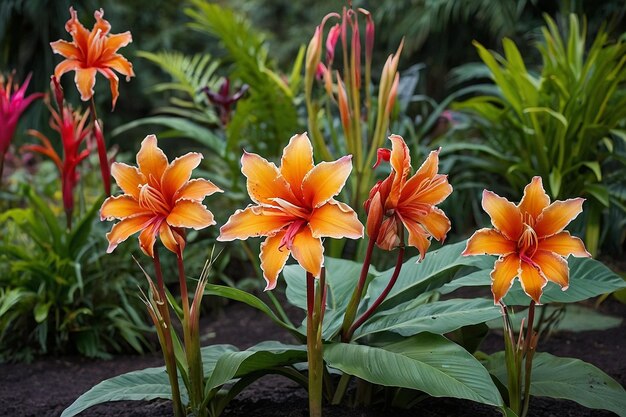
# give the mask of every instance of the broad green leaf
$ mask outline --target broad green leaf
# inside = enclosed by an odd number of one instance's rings
[[[172,399],[171,390],[168,377],[164,367],[155,367],[131,372],[108,379],[94,386],[90,390],[83,394],[67,408],[62,412],[61,417],[71,417],[94,405],[111,401],[134,400],[150,400],[158,398],[167,399]],[[185,404],[188,400],[187,395],[184,388],[184,384],[180,383],[181,395]]]
[[[428,253],[422,262],[418,262],[418,257],[412,258],[405,262],[395,285],[381,307],[389,307],[412,299],[424,292],[438,288],[454,279],[456,274],[461,267],[472,266],[483,269],[489,267],[489,261],[481,257],[465,257],[461,255],[466,245],[466,241],[448,245]],[[376,299],[388,283],[393,273],[393,268],[379,274],[370,284],[367,291],[367,297],[371,300]]]
[[[306,345],[287,345],[274,341],[267,342],[263,342],[243,351],[233,352],[228,352],[222,355],[217,361],[205,387],[207,392],[224,384],[234,378],[242,377],[254,372],[268,370],[275,367],[284,366],[307,361]]]
[[[569,257],[568,262],[570,269],[570,286],[565,292],[557,285],[549,281],[544,288],[544,292],[541,298],[542,303],[556,302],[561,303],[571,303],[581,301],[618,290],[626,287],[626,281],[598,261],[588,258],[579,258]],[[441,292],[446,294],[464,286],[491,286],[490,270],[480,270],[450,282],[441,288]],[[530,299],[523,291],[517,278],[503,301],[508,305],[529,305]],[[492,260],[494,257],[484,257]]]
[[[225,354],[240,351],[236,346],[230,345],[221,344],[219,345],[213,345],[201,348],[201,354],[203,365],[203,370],[205,378],[209,377],[213,371],[218,360]]]
[[[590,364],[574,358],[562,358],[546,353],[536,353],[533,360],[533,368],[531,380],[531,395],[571,400],[589,408],[609,410],[621,416],[626,416],[626,392],[620,384],[601,370]],[[504,352],[499,352],[490,356],[486,364],[487,369],[503,383],[506,384],[506,369],[504,363]],[[532,411],[532,400],[530,406]]]
[[[548,305],[541,306],[545,311],[540,314],[547,318],[554,314],[558,315],[556,322],[553,328],[559,331],[569,331],[576,332],[605,330],[621,326],[622,319],[615,317],[603,314],[593,309],[575,304],[566,304],[562,309],[556,306]],[[519,313],[512,315],[511,320],[512,326],[515,330],[520,328],[522,319],[526,318],[527,312],[523,311]],[[498,319],[486,323],[492,328],[502,328],[502,319]]]
[[[385,311],[375,315],[355,332],[355,339],[379,332],[393,332],[407,337],[424,332],[439,334],[447,333],[465,326],[481,323],[500,317],[501,313],[500,309],[495,306],[491,300],[477,299],[452,299],[421,305],[409,310],[399,311]]]
[[[49,302],[47,303],[38,303],[35,307],[33,312],[35,320],[37,323],[41,323],[47,319],[49,310],[52,304],[53,303]]]
[[[242,302],[262,312],[270,318],[274,322],[288,331],[298,339],[302,339],[302,334],[292,326],[279,318],[270,307],[261,300],[253,295],[239,289],[231,287],[211,284],[207,284],[205,288],[205,294],[211,295],[215,295],[233,300]]]
[[[380,348],[356,344],[334,343],[324,347],[324,357],[328,365],[375,384],[419,390],[436,397],[451,397],[467,399],[500,407],[504,402],[485,368],[469,352],[442,336],[424,333]]]

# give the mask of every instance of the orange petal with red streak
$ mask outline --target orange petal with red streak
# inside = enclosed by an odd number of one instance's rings
[[[490,191],[486,190],[483,193],[482,206],[485,211],[490,216],[493,226],[506,237],[511,240],[517,241],[521,235],[523,227],[521,214],[519,208],[505,198],[501,197]]]
[[[430,245],[430,241],[428,238],[428,234],[420,224],[412,219],[408,219],[401,217],[402,222],[407,229],[409,234],[408,239],[408,244],[413,247],[417,248],[420,253],[420,261],[423,260]]]
[[[84,68],[77,67],[75,70],[75,83],[77,88],[81,95],[81,100],[86,101],[90,100],[94,93],[93,89],[95,85],[96,68]]]
[[[492,229],[484,228],[477,231],[471,236],[463,253],[464,256],[473,255],[482,255],[486,254],[491,255],[507,255],[516,251],[517,246],[516,242],[508,239],[496,230]]]
[[[442,210],[433,206],[428,214],[419,216],[415,218],[419,223],[421,223],[428,232],[432,236],[439,241],[443,241],[451,228],[451,223],[450,221]],[[407,216],[403,216],[403,218]]]
[[[159,235],[162,242],[167,249],[174,253],[183,255],[182,254],[185,247],[185,241],[183,237],[177,232],[166,222],[162,222],[159,231]]]
[[[81,57],[81,53],[79,49],[73,43],[62,40],[58,40],[50,43],[51,49],[52,47],[53,52],[61,55],[66,58],[71,59],[77,59]]]
[[[290,252],[286,247],[280,247],[285,232],[280,232],[275,235],[269,237],[261,244],[260,251],[261,268],[263,272],[263,276],[267,283],[265,291],[274,289],[276,285],[278,275],[283,268],[289,256]]]

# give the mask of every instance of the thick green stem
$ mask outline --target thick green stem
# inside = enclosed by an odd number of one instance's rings
[[[307,350],[308,358],[309,398],[309,409],[310,417],[321,417],[322,413],[323,361],[322,326],[325,304],[325,271],[322,269],[322,273],[317,283],[317,291],[315,277],[309,272],[306,273],[307,297]]]
[[[349,341],[352,337],[353,333],[372,315],[383,301],[384,301],[396,282],[402,267],[402,261],[403,263],[405,248],[402,242],[401,244],[398,251],[397,260],[393,274],[384,290],[374,302],[362,316],[352,324],[346,336]],[[400,236],[400,241],[402,241],[402,236]]]
[[[519,414],[521,404],[519,378],[518,377],[520,370],[517,359],[517,352],[515,340],[508,312],[506,306],[502,305],[502,309],[504,325],[505,358],[505,362],[507,370],[507,386],[509,394],[509,407],[517,414]]]
[[[369,240],[359,279],[357,286],[353,292],[345,313],[342,325],[342,342],[349,342],[349,338],[348,336],[349,330],[355,320],[359,304],[362,298],[362,294],[367,280],[372,254],[376,239],[377,233],[374,233]]]
[[[199,314],[194,315],[194,318],[191,317],[188,293],[182,253],[179,251],[177,255],[179,278],[183,310],[183,331],[185,348],[185,352],[187,360],[190,385],[189,389],[190,403],[195,416],[201,417],[206,416],[208,410],[202,407],[204,391],[204,382],[203,367],[200,348],[199,333]]]
[[[172,329],[167,300],[163,279],[160,261],[157,248],[154,248],[153,261],[155,270],[155,274],[157,278],[157,287],[159,298],[163,305],[160,311],[166,328],[162,332],[158,332],[162,336],[161,344],[165,361],[166,368],[172,392],[173,411],[175,417],[184,417],[186,414],[182,403],[178,381],[176,362],[171,333]],[[158,325],[157,321],[154,325]]]

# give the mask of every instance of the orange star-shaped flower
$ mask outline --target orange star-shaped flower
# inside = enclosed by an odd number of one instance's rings
[[[101,220],[121,219],[107,235],[109,246],[107,252],[111,252],[122,242],[135,233],[141,231],[139,237],[140,247],[146,255],[153,257],[153,247],[158,233],[165,247],[174,253],[181,254],[185,244],[183,228],[202,229],[215,223],[213,215],[201,202],[206,196],[223,191],[206,179],[198,179],[190,180],[192,170],[199,165],[203,155],[196,153],[188,153],[169,163],[165,154],[157,146],[157,138],[153,135],[149,135],[142,141],[141,148],[137,155],[138,168],[121,163],[114,163],[111,168],[111,174],[125,194],[105,199],[101,209]]]
[[[118,89],[119,80],[114,70],[125,76],[128,82],[134,75],[132,64],[116,51],[132,42],[131,32],[116,34],[109,33],[111,27],[108,21],[103,19],[104,11],[100,9],[94,13],[96,21],[91,32],[86,29],[78,20],[76,11],[70,6],[71,19],[67,21],[65,27],[67,31],[73,38],[72,42],[61,40],[50,43],[53,51],[67,58],[56,66],[54,75],[58,80],[66,72],[75,71],[75,83],[81,95],[83,102],[91,99],[94,93],[93,89],[95,84],[96,72],[99,72],[109,80],[112,94],[112,107],[114,108],[119,94]]]
[[[518,276],[526,294],[538,303],[548,280],[560,285],[563,290],[567,290],[569,283],[569,267],[564,257],[571,255],[579,257],[590,257],[580,238],[573,237],[564,229],[582,210],[583,198],[578,198],[550,203],[550,198],[544,191],[541,177],[537,176],[525,188],[522,200],[516,205],[490,191],[483,191],[482,207],[490,216],[494,229],[487,228],[476,231],[468,241],[464,255],[479,255],[483,254],[500,255],[491,273],[494,302],[499,303],[511,287],[514,279]]]
[[[266,290],[274,289],[277,277],[291,253],[303,268],[314,276],[319,278],[323,264],[323,252],[322,237],[347,238],[357,239],[363,235],[363,228],[352,208],[333,199],[343,187],[352,169],[351,156],[345,156],[334,162],[323,162],[314,166],[312,146],[306,134],[293,136],[283,153],[280,169],[260,156],[252,153],[244,153],[242,160],[242,171],[247,178],[247,189],[251,198],[257,205],[235,212],[221,229],[218,240],[225,241],[260,236],[268,236],[261,246],[260,259],[264,277],[267,282]]]
[[[380,181],[373,187],[365,204],[365,208],[368,215],[367,230],[369,236],[376,239],[376,245],[385,250],[391,250],[404,242],[399,238],[403,235],[402,226],[408,229],[408,243],[418,249],[422,260],[429,247],[431,236],[440,241],[444,240],[451,226],[450,222],[444,212],[435,206],[448,197],[452,191],[446,175],[438,174],[438,151],[432,151],[426,160],[413,176],[409,178],[411,171],[411,161],[408,148],[402,137],[393,134],[390,138],[393,150],[379,149],[377,165],[384,159],[391,163],[391,174],[384,180]]]

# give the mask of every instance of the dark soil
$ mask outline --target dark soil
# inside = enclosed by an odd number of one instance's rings
[[[0,416],[15,417],[56,417],[79,396],[101,380],[133,370],[162,365],[162,357],[158,353],[142,356],[119,356],[109,361],[70,357],[44,358],[30,364],[0,364]],[[579,358],[598,366],[623,385],[626,385],[626,322],[621,327],[605,331],[576,333],[562,332],[540,341],[539,350],[562,356]],[[268,375],[241,393],[225,411],[224,417],[308,417],[306,392],[288,379]],[[203,344],[227,343],[246,348],[264,340],[280,340],[291,343],[290,336],[273,324],[262,314],[242,304],[231,304],[218,314],[205,318],[202,329],[207,337]],[[501,416],[498,411],[490,407],[468,401],[442,398],[428,398],[410,410],[385,409],[382,405],[367,407],[326,406],[323,414],[328,417],[426,416],[430,417],[455,416],[492,417]],[[148,402],[114,402],[93,407],[83,412],[81,417],[172,417],[171,404],[166,401],[155,400]],[[541,398],[532,398],[530,416],[561,417],[600,417],[615,416],[611,412],[589,410],[570,401]],[[492,331],[481,345],[481,350],[488,352],[502,350],[502,335]],[[626,318],[626,306],[609,299],[599,308],[602,312]],[[297,317],[301,313],[291,311]]]

